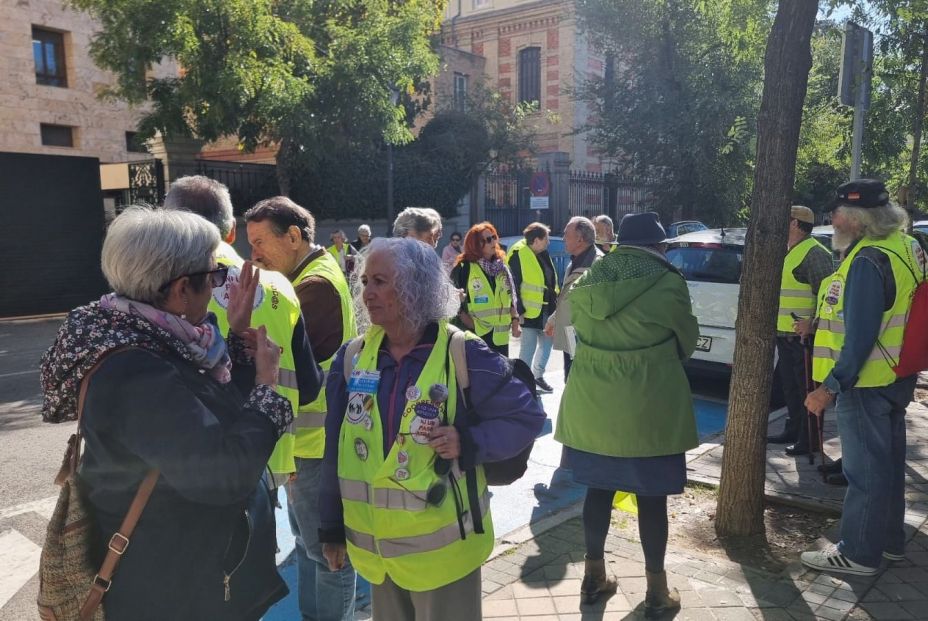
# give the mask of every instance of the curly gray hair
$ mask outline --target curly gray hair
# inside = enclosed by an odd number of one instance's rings
[[[131,207],[118,216],[109,227],[101,252],[101,268],[109,284],[117,294],[141,302],[157,305],[164,301],[165,294],[161,289],[164,284],[183,275],[211,270],[213,262],[213,255],[220,241],[218,228],[198,215],[184,211]]]
[[[421,333],[429,323],[452,317],[457,313],[460,303],[458,294],[448,277],[437,254],[430,246],[414,238],[375,238],[361,255],[352,276],[352,289],[359,331],[363,332],[371,323],[363,299],[363,288],[361,278],[365,271],[365,263],[375,254],[384,253],[392,258],[395,272],[394,284],[402,315],[414,330]]]

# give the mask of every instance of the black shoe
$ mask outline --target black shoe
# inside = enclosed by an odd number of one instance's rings
[[[785,452],[786,456],[800,456],[807,455],[811,452],[808,446],[804,446],[797,443],[786,447]]]
[[[548,394],[553,393],[553,388],[545,381],[543,377],[535,377],[535,383],[539,393],[544,394]]]
[[[795,434],[785,433],[785,432],[780,434],[767,436],[767,440],[768,444],[789,444],[795,442]]]
[[[848,481],[842,473],[836,474],[831,474],[826,477],[825,482],[828,484],[838,486],[848,486]]]
[[[824,474],[838,474],[842,473],[842,465],[840,460],[829,464],[819,465],[817,468],[818,471]]]

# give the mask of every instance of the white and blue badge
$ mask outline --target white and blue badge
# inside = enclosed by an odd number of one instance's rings
[[[433,430],[439,425],[439,410],[436,405],[428,401],[423,401],[418,403],[414,407],[415,415],[410,423],[410,434],[415,443],[423,445],[428,444]]]
[[[358,392],[368,394],[376,394],[379,383],[380,375],[379,371],[356,370],[351,373],[348,385],[348,392]]]
[[[356,438],[354,444],[356,454],[361,461],[365,461],[369,458],[369,453],[368,448],[365,442],[361,438]]]
[[[413,401],[418,400],[421,396],[421,390],[414,384],[406,388],[405,396],[407,401]]]
[[[226,282],[220,287],[212,289],[212,298],[223,310],[228,308],[231,295],[231,288],[233,284],[237,284],[240,280],[241,269],[235,266],[229,266]],[[257,310],[262,303],[264,298],[265,292],[262,286],[256,287],[253,309]]]
[[[489,296],[485,295],[480,295],[482,296],[476,296],[474,299],[474,303],[477,304],[484,304],[489,302]]]

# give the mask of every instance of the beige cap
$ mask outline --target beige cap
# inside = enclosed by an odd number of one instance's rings
[[[810,208],[798,205],[791,206],[791,218],[803,222],[814,224],[814,214]]]

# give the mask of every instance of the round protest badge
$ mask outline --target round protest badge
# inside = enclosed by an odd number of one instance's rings
[[[474,278],[471,282],[471,289],[475,292],[479,292],[482,290],[483,286],[482,281],[478,278]]]
[[[415,401],[421,397],[421,392],[419,388],[415,385],[411,385],[406,389],[405,396],[408,401]]]
[[[423,445],[428,444],[433,429],[439,425],[439,410],[435,405],[429,402],[421,402],[416,404],[414,409],[415,415],[410,424],[410,434],[415,443]]]
[[[229,266],[226,282],[220,287],[212,289],[212,298],[221,308],[226,309],[228,308],[231,292],[231,288],[233,284],[237,284],[240,280],[241,271],[239,267]],[[265,293],[263,286],[258,286],[256,289],[253,309],[257,309],[263,301]]]
[[[395,472],[395,478],[400,481],[404,481],[409,479],[410,475],[409,471],[404,468],[398,468]]]
[[[349,423],[354,424],[361,424],[365,418],[369,418],[365,406],[365,395],[362,393],[350,393],[346,413],[346,418]]]
[[[409,461],[409,456],[407,451],[399,451],[397,455],[397,460],[400,465],[403,466],[407,465]]]
[[[354,446],[356,454],[361,461],[367,461],[369,454],[368,448],[366,444],[362,439],[359,438],[354,441]]]
[[[366,430],[371,430],[373,425],[373,421],[371,417],[372,416],[366,415],[365,416],[362,422]]]

